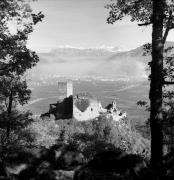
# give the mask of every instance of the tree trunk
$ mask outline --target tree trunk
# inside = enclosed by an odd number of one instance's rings
[[[7,128],[6,131],[7,135],[7,139],[9,139],[10,133],[10,127],[11,123],[10,120],[11,116],[10,118],[12,110],[13,97],[12,92],[9,97],[8,110],[7,108],[8,116]]]
[[[163,74],[163,52],[164,48],[163,39],[163,29],[164,7],[164,1],[166,0],[153,0],[153,17],[152,38],[152,57],[151,74],[150,95],[149,93],[151,111],[150,116],[151,138],[151,162],[152,168],[156,171],[161,172],[162,165],[163,145],[162,121],[163,120],[162,105],[162,100]]]

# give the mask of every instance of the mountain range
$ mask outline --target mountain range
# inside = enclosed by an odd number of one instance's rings
[[[83,78],[88,77],[101,79],[116,80],[122,79],[126,80],[141,81],[147,79],[148,75],[148,63],[151,59],[151,55],[143,56],[144,51],[142,46],[135,49],[127,51],[120,51],[119,48],[105,49],[107,48],[87,48],[89,49],[81,48],[63,47],[55,49],[47,53],[39,53],[40,61],[36,67],[32,71],[33,77],[59,76],[70,77],[76,77]],[[174,42],[167,42],[167,46],[174,46]]]

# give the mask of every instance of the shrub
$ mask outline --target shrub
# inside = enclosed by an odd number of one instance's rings
[[[16,151],[23,148],[31,146],[33,141],[34,141],[34,136],[28,131],[27,127],[31,124],[33,120],[30,112],[20,112],[16,110],[12,112],[10,117],[6,116],[6,112],[1,113],[0,118],[0,151],[1,157],[5,158],[9,153]],[[10,129],[9,134],[7,134],[7,123],[10,123]]]
[[[35,141],[33,143],[34,146],[38,147],[42,146],[48,148],[54,144],[56,144],[55,143],[59,136],[60,129],[58,125],[56,124],[54,120],[46,119],[48,120],[43,120],[39,118],[36,118],[34,121],[27,129],[35,138]]]
[[[119,148],[128,153],[138,154],[146,158],[150,156],[150,142],[142,137],[130,124],[126,118],[117,122],[107,118],[104,115],[94,120],[80,122],[73,119],[67,120],[60,120],[56,121],[49,119],[45,120],[37,119],[32,123],[28,129],[35,138],[34,145],[37,146],[43,146],[48,148],[55,144],[61,144],[72,150],[81,152],[85,155],[87,159],[91,159],[96,153],[110,149]]]
[[[59,142],[61,141],[68,145],[69,144],[75,149],[85,154],[86,157],[90,159],[93,155],[97,153],[108,149],[119,148],[129,153],[138,154],[146,158],[150,157],[150,141],[144,138],[138,133],[136,131],[126,119],[121,120],[117,122],[112,120],[113,119],[108,119],[104,116],[100,116],[97,120],[94,120],[79,122],[75,120],[67,121],[69,120],[63,121],[56,121],[59,126]]]

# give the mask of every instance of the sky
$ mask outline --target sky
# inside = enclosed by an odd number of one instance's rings
[[[130,22],[128,17],[123,21],[117,22],[113,25],[106,24],[106,20],[108,16],[108,10],[104,6],[111,1],[109,0],[38,0],[30,4],[35,12],[42,11],[45,16],[42,22],[36,25],[34,32],[30,35],[28,43],[28,47],[38,52],[48,52],[53,49],[60,47],[68,46],[81,48],[106,47],[118,47],[124,50],[132,49],[137,47],[151,40],[151,27],[138,27],[136,23]]]

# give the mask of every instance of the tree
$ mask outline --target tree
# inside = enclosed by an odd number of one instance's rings
[[[165,2],[164,0],[160,0],[158,1],[154,0],[153,2],[153,6],[152,23],[153,21],[152,30],[152,52],[151,73],[151,77],[150,92],[149,96],[150,100],[150,116],[151,138],[151,162],[152,166],[156,171],[161,170],[162,163],[163,149],[163,134],[162,130],[163,112],[162,107],[163,109],[163,97],[162,93],[163,83],[163,53],[164,49],[163,36],[164,14],[165,15],[164,11],[165,7]]]
[[[37,14],[33,14],[31,9],[28,3],[27,4],[25,0],[2,0],[0,4],[0,8],[1,12],[0,17],[1,21],[0,22],[0,75],[3,75],[8,72],[13,73],[15,72],[16,74],[21,75],[28,69],[33,67],[37,63],[39,59],[35,52],[28,49],[26,45],[26,44],[29,34],[33,32],[33,26],[37,24],[44,17],[42,13],[40,12]],[[10,30],[10,28],[9,24],[14,24],[13,28],[14,30],[13,34]]]
[[[152,62],[150,63],[151,67],[151,71],[150,80],[151,80],[149,97],[150,99],[150,116],[151,138],[151,164],[154,169],[157,170],[161,169],[162,164],[163,146],[163,136],[162,129],[163,115],[162,111],[163,103],[163,85],[168,84],[173,84],[173,82],[169,82],[165,81],[163,69],[163,59],[164,45],[166,41],[168,34],[170,30],[174,29],[174,12],[173,10],[174,4],[173,0],[110,0],[113,2],[105,7],[109,10],[109,16],[107,22],[112,24],[118,20],[122,20],[125,16],[129,16],[131,21],[137,21],[139,26],[148,25],[152,25]]]
[[[16,103],[23,105],[30,99],[31,89],[30,91],[27,87],[27,84],[25,80],[23,82],[20,77],[14,77],[2,76],[0,79],[0,87],[1,97],[1,101],[4,106],[3,110],[1,111],[4,112],[0,115],[1,123],[5,118],[6,120],[6,126],[5,126],[7,134],[7,138],[9,138],[10,134],[10,131],[13,125],[11,119],[13,118],[11,117],[13,108],[17,105]]]
[[[27,48],[27,41],[28,37],[33,31],[34,25],[41,21],[44,16],[41,12],[34,14],[28,3],[24,0],[2,0],[0,3],[0,12],[1,10],[0,17],[1,21],[0,22],[0,89],[1,111],[1,120],[6,119],[6,123],[7,137],[9,137],[12,126],[12,117],[13,113],[12,112],[15,104],[24,105],[29,100],[31,91],[28,89],[26,80],[22,80],[22,77],[26,71],[36,65],[39,60],[39,58],[35,52]],[[13,32],[9,29],[11,28],[9,24],[14,24]]]

